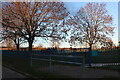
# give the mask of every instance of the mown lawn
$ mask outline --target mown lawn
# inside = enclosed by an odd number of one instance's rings
[[[100,69],[109,70],[116,71],[120,73],[120,65],[105,65],[107,66],[95,67],[90,67],[88,68]]]
[[[39,67],[39,68],[42,67],[48,66],[48,62],[44,62],[36,61],[32,64],[35,66],[31,67],[30,68],[30,63],[29,59],[19,58],[11,57],[7,56],[3,56],[2,59],[3,59],[3,63],[2,64],[9,68],[12,67],[19,71],[24,72],[31,75],[30,76],[30,77],[45,78],[70,78],[70,77],[62,75],[55,74],[51,73],[48,72],[50,71],[46,72],[40,71],[36,68]]]
[[[99,56],[92,56],[92,63],[120,63],[120,55],[101,55]]]
[[[51,73],[49,73],[49,71],[44,72],[39,70],[38,69],[38,68],[42,68],[47,67],[49,66],[49,62],[43,61],[41,61],[33,60],[33,65],[34,66],[30,67],[30,60],[28,56],[24,55],[24,53],[18,53],[20,54],[14,53],[10,52],[12,53],[5,54],[7,53],[3,53],[3,58],[2,56],[3,62],[3,64],[7,66],[8,67],[13,67],[18,70],[29,74],[36,77],[41,78],[70,78],[70,77],[62,75],[55,74]],[[103,53],[105,54],[101,54],[97,56],[92,56],[92,63],[120,63],[120,55],[116,54],[109,54]],[[74,59],[70,58],[57,58],[53,57],[54,60],[62,60],[71,61],[78,62],[82,62],[82,59],[78,59],[80,58],[77,59],[73,58]],[[112,70],[114,70],[118,71],[120,68],[119,66],[106,66],[102,67],[98,67],[100,68]],[[88,63],[88,59],[87,55],[83,57],[85,57],[85,61],[86,65]],[[55,65],[60,64],[62,63],[53,62],[52,61],[52,65]],[[71,67],[71,64],[61,64],[63,65],[70,65]],[[83,54],[79,55],[79,56],[83,56],[85,54],[81,55]]]

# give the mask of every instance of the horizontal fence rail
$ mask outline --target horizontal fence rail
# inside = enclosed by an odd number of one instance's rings
[[[46,55],[36,54],[32,54],[31,57],[31,67],[34,65],[32,64],[33,60],[47,61],[49,62],[49,72],[51,72],[51,62],[57,62],[62,63],[75,64],[84,66],[85,65],[85,61],[84,56],[78,56],[66,55],[68,56],[60,55]],[[55,57],[53,58],[57,57],[64,58],[77,58],[82,59],[82,62],[81,63],[79,62],[68,61],[62,60],[55,60],[51,58]],[[40,58],[37,56],[44,57],[44,59],[42,58]],[[48,59],[45,59],[46,56]],[[35,57],[36,55],[37,57],[38,58]]]
[[[57,61],[62,63],[66,63],[67,62],[69,64],[75,64],[82,65],[83,62],[80,63],[79,58],[80,57],[84,56],[85,57],[84,60],[85,62],[83,63],[86,63],[85,66],[88,65],[87,58],[88,60],[87,52],[71,52],[67,53],[63,52],[58,52],[60,53],[56,52],[52,53],[53,52],[49,53],[48,53],[40,51],[14,51],[6,50],[2,50],[2,55],[4,59],[4,56],[19,58],[28,59],[30,63],[31,58],[31,56],[33,60],[37,59],[39,60],[41,59],[43,61],[48,61],[49,63],[50,59],[49,61],[49,56],[51,56],[51,62],[53,62]],[[119,62],[120,64],[120,56],[119,52],[120,50],[115,50],[113,51],[104,51],[98,52],[98,55],[96,56],[92,56],[92,61],[91,65],[94,66],[99,66],[103,65],[101,66],[112,65],[120,65]],[[63,61],[66,60],[66,57],[69,58],[73,59],[73,61],[67,60],[69,61]],[[74,61],[74,58],[78,60]],[[62,57],[63,59],[62,61],[61,59]],[[53,59],[54,57],[54,61]],[[59,59],[60,58],[60,61]]]

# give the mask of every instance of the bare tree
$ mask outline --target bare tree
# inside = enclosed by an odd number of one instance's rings
[[[52,42],[50,44],[52,48],[59,48],[60,47],[60,43],[61,43],[59,39],[55,39],[53,37],[50,41]]]
[[[43,44],[41,43],[39,43],[38,47],[41,48],[43,48]]]
[[[80,43],[84,43],[84,42],[89,44],[90,48],[91,51],[91,49],[93,44],[97,44],[95,43],[99,42],[101,43],[101,45],[105,43],[109,43],[107,42],[112,40],[111,39],[110,36],[112,36],[114,32],[113,33],[114,27],[110,26],[112,25],[112,20],[113,20],[111,15],[108,14],[108,12],[105,7],[106,7],[106,4],[102,3],[87,3],[86,6],[85,6],[81,8],[80,9],[75,16],[70,17],[67,22],[69,23],[66,23],[72,26],[73,26],[72,31],[71,38],[70,42],[73,43],[79,42]]]
[[[5,44],[8,49],[8,50],[15,49],[15,45],[13,40],[9,38],[8,38],[4,40]]]
[[[1,28],[0,33],[1,37],[0,38],[0,42],[4,41],[8,41],[8,39],[13,41],[16,46],[16,49],[19,50],[21,44],[25,43],[27,41],[25,39],[21,37],[19,31],[15,30],[11,30],[10,28],[7,28],[3,26],[3,28]]]
[[[29,50],[32,50],[32,45],[34,41],[35,37],[61,37],[57,35],[59,34],[54,34],[55,31],[53,30],[54,24],[59,24],[59,21],[61,21],[69,14],[64,6],[64,3],[62,2],[10,2],[12,3],[8,3],[4,4],[4,6],[2,10],[3,10],[3,20],[2,24],[7,27],[9,27],[9,29],[13,30],[18,29],[16,30],[20,32],[20,36],[27,40],[29,44]]]
[[[80,44],[85,43],[87,43],[88,44],[90,48],[89,47],[88,61],[90,68],[91,66],[91,56],[90,52],[91,54],[92,45],[98,43],[98,41],[102,45],[106,43],[111,40],[110,36],[112,36],[114,32],[113,33],[114,27],[110,26],[112,25],[112,20],[113,20],[111,15],[108,14],[108,12],[105,7],[106,7],[106,4],[102,3],[87,3],[86,6],[85,6],[81,8],[80,9],[75,16],[70,17],[67,22],[69,23],[66,23],[72,26],[73,26],[71,34],[71,38],[70,42],[74,44],[79,42]]]

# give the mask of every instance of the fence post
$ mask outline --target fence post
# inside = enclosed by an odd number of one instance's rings
[[[82,64],[82,78],[84,78],[85,70],[85,56],[83,55],[82,59],[83,57],[82,61],[83,59]]]
[[[30,67],[32,67],[32,54],[30,54]]]
[[[49,72],[51,72],[51,54],[49,57]]]
[[[85,65],[85,56],[83,54],[83,68]]]
[[[91,66],[91,49],[89,47],[88,56],[88,62],[90,68]]]

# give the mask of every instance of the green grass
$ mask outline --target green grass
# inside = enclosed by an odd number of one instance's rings
[[[92,56],[92,62],[95,63],[120,63],[120,55],[103,55],[99,56]]]
[[[48,62],[44,63],[39,61],[35,61],[33,64],[35,65],[32,67],[30,67],[30,63],[28,59],[23,59],[25,58],[21,59],[23,58],[17,58],[13,57],[3,56],[2,60],[3,58],[3,65],[6,65],[8,67],[14,67],[16,70],[30,74],[32,76],[34,76],[38,78],[70,78],[70,77],[62,75],[51,73],[50,74],[48,70],[48,72],[44,72],[37,69],[39,67],[44,67],[49,65],[46,65],[47,63]]]
[[[91,56],[92,62],[93,63],[120,63],[120,55],[114,54],[101,54],[97,56]],[[82,58],[75,58],[77,59],[73,58],[69,58],[65,57],[66,58],[58,57],[52,57],[53,60],[60,60],[69,61],[81,63],[83,62]],[[86,54],[85,59],[85,63],[88,63],[88,57]],[[82,54],[81,56],[83,56]],[[45,58],[44,56],[43,58]],[[57,54],[56,53],[56,55],[57,55]],[[65,55],[64,54],[64,56],[65,56]],[[48,58],[47,57],[47,59],[48,59]]]
[[[107,66],[95,67],[90,67],[88,68],[100,69],[110,70],[120,72],[120,65],[105,65]]]
[[[16,69],[24,72],[30,74],[30,75],[35,76],[39,78],[69,78],[71,77],[56,74],[50,73],[48,72],[50,71],[46,72],[48,71],[44,72],[37,69],[39,68],[45,67],[49,66],[49,62],[45,61],[41,61],[33,60],[33,65],[34,66],[30,67],[30,60],[26,58],[28,57],[24,57],[24,55],[20,54],[22,55],[14,55],[13,53],[11,57],[11,54],[7,55],[9,54],[5,54],[5,56],[4,54],[2,58],[3,60],[3,64],[7,65],[8,67],[10,66],[16,68]],[[120,62],[120,55],[116,55],[109,53],[111,54],[103,53],[105,54],[101,54],[98,56],[92,56],[92,63],[111,63],[118,62],[116,63]],[[54,60],[58,60],[61,59],[59,60],[73,61],[82,62],[82,59],[77,58],[79,59],[65,58],[57,58],[53,57]],[[120,68],[120,67],[116,66],[103,66],[105,67],[100,67],[98,68],[113,70],[118,71]],[[60,65],[58,64],[67,65],[74,66],[76,65],[66,64],[56,62],[52,62],[52,65]],[[88,59],[86,54],[85,58],[85,62],[88,63]],[[21,56],[22,57],[17,57],[17,56]],[[83,55],[82,53],[81,55]],[[23,57],[25,58],[22,58]]]

